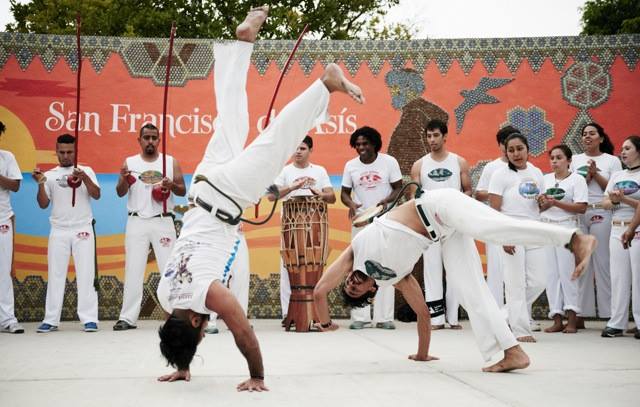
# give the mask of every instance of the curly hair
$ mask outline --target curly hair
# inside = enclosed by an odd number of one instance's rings
[[[350,146],[355,149],[356,145],[356,141],[359,136],[361,136],[368,140],[373,146],[376,153],[380,151],[382,147],[382,142],[380,133],[375,129],[371,127],[365,126],[360,128],[359,128],[352,133],[350,137]]]
[[[171,315],[167,321],[159,328],[158,332],[160,339],[160,351],[167,361],[169,365],[181,370],[187,370],[195,354],[199,342],[201,326],[193,327],[188,320],[181,319]]]

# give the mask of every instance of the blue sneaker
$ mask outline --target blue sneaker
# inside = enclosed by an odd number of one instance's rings
[[[87,332],[94,332],[98,331],[98,328],[97,323],[93,322],[89,322],[84,324],[84,331]]]
[[[57,331],[59,327],[51,325],[47,323],[43,323],[37,328],[37,332],[40,333],[47,333],[55,331]]]

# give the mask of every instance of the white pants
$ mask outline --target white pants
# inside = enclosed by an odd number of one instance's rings
[[[425,293],[425,298],[428,303],[437,301],[445,307],[445,314],[434,317],[432,316],[431,321],[432,325],[444,325],[446,315],[446,321],[451,325],[458,325],[458,311],[459,305],[453,287],[448,284],[446,294],[444,293],[443,282],[443,263],[440,242],[435,242],[423,254],[423,259],[424,265],[423,270]]]
[[[119,320],[123,320],[130,324],[135,325],[139,316],[143,294],[143,281],[147,263],[149,246],[152,245],[155,255],[159,272],[164,269],[176,239],[175,227],[171,217],[142,218],[138,216],[128,216],[125,235],[125,276],[122,308],[120,312]]]
[[[468,313],[471,325],[479,348],[485,360],[489,360],[494,353],[517,345],[517,341],[507,325],[482,275],[482,264],[474,242],[472,238],[499,245],[512,244],[529,245],[553,245],[562,246],[570,242],[572,235],[575,231],[539,222],[513,219],[453,189],[441,189],[430,191],[415,202],[422,203],[430,222],[438,232],[441,241],[444,266],[449,272],[449,282],[454,286],[461,304]]]
[[[609,241],[611,234],[611,212],[603,209],[588,209],[584,215],[581,215],[580,224],[581,230],[585,233],[591,234],[596,237],[598,244],[591,258],[589,266],[579,281],[579,304],[581,311],[580,316],[589,317],[596,317],[596,311],[595,305],[597,299],[598,315],[601,318],[609,318],[611,315],[611,287],[610,264]]]
[[[13,281],[11,275],[11,270],[13,255],[13,247],[14,227],[12,219],[8,219],[0,223],[0,329],[17,322],[14,311],[14,292]]]
[[[283,317],[287,315],[291,294],[290,280],[288,275],[288,271],[281,257],[280,260],[280,301],[282,313]]]
[[[548,317],[552,318],[556,315],[564,315],[566,310],[571,310],[577,313],[581,312],[578,300],[578,290],[579,280],[572,280],[571,278],[575,265],[575,259],[571,252],[565,248],[559,247],[545,247],[545,256],[548,262],[547,269],[547,279],[546,292],[549,305],[549,312]],[[567,221],[555,224],[561,226],[565,226],[574,229],[578,226],[575,221]]]
[[[629,301],[631,296],[633,318],[637,327],[640,323],[640,228],[637,229],[630,248],[624,250],[620,237],[626,229],[626,226],[613,226],[611,231],[610,244],[611,262],[610,266],[611,274],[611,317],[607,323],[608,327],[619,329],[626,329],[629,317]]]
[[[90,322],[98,323],[98,308],[97,293],[94,287],[95,267],[95,245],[93,227],[89,224],[85,226],[72,229],[65,229],[52,226],[48,243],[48,276],[44,323],[57,326],[60,321],[65,290],[66,278],[70,257],[73,256],[76,276],[77,292],[77,311],[80,322],[84,324]]]
[[[515,254],[511,255],[503,251],[502,262],[504,269],[504,274],[506,305],[509,324],[516,337],[531,336],[532,332],[530,325],[532,304],[544,290],[546,285],[546,269],[548,265],[545,248],[538,246],[529,246],[515,245]]]
[[[502,247],[494,244],[486,243],[485,248],[487,267],[487,276],[486,280],[490,290],[500,308],[504,307],[504,279],[502,263]]]
[[[387,286],[380,286],[374,298],[373,307],[373,322],[376,323],[389,322],[394,320],[395,294],[395,288],[391,285]],[[363,307],[352,308],[350,312],[351,321],[355,321],[368,323],[372,322],[371,308],[370,304]],[[361,230],[365,227],[352,227],[352,240]]]

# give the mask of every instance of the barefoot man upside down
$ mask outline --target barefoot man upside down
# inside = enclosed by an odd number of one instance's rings
[[[443,261],[449,277],[449,281],[468,314],[478,347],[485,360],[489,361],[496,352],[504,351],[504,358],[493,365],[483,368],[484,372],[503,372],[526,368],[531,362],[508,327],[497,306],[482,275],[481,261],[473,239],[497,244],[548,245],[565,246],[573,252],[576,260],[573,278],[579,277],[583,272],[597,243],[593,236],[579,234],[578,229],[571,230],[540,222],[517,220],[506,216],[453,189],[432,190],[419,198],[406,202],[368,225],[325,272],[314,290],[314,302],[320,322],[315,325],[322,331],[330,331],[338,328],[330,319],[327,294],[344,280],[344,297],[349,306],[361,306],[374,296],[379,286],[392,284],[401,291],[407,302],[418,316],[418,352],[408,357],[419,362],[438,359],[429,354],[431,329],[430,316],[421,288],[411,273],[414,265],[425,249],[434,242],[441,241]]]
[[[247,360],[250,378],[237,385],[237,391],[268,391],[264,381],[264,370],[258,341],[241,306],[226,286],[229,267],[237,249],[238,224],[243,209],[254,205],[277,176],[310,129],[327,120],[328,103],[332,92],[346,93],[361,104],[364,100],[360,88],[347,81],[337,64],[329,64],[322,76],[301,94],[287,105],[262,133],[243,151],[249,128],[246,88],[246,80],[253,44],[269,10],[265,6],[252,9],[243,23],[238,26],[236,34],[239,41],[215,44],[214,84],[216,92],[217,117],[215,123],[215,132],[195,173],[195,183],[189,191],[194,205],[184,216],[182,230],[161,277],[157,292],[161,305],[170,315],[159,331],[161,352],[169,364],[177,369],[174,373],[159,377],[159,381],[191,380],[189,367],[198,346],[203,337],[209,316],[213,311],[222,318],[230,330],[240,351]]]

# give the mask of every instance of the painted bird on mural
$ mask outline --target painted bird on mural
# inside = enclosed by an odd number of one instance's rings
[[[469,90],[463,90],[459,93],[465,98],[459,106],[455,108],[456,126],[456,132],[460,134],[466,114],[472,109],[478,105],[483,104],[493,104],[501,102],[497,98],[486,93],[489,89],[496,89],[506,85],[514,79],[512,78],[497,78],[483,77],[475,89]]]

